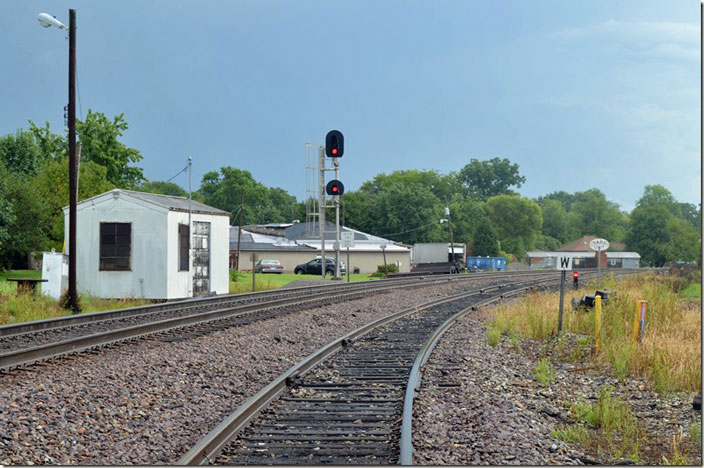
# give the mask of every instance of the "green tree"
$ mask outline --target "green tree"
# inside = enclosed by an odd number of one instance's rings
[[[10,174],[7,170],[2,160],[0,160],[0,269],[8,267],[9,263],[2,253],[2,246],[6,246],[10,238],[10,231],[11,227],[14,222],[13,206],[10,200],[10,191],[9,182]]]
[[[645,187],[643,196],[639,199],[630,217],[631,222],[627,232],[626,241],[628,248],[639,253],[643,262],[657,266],[662,266],[667,260],[698,260],[701,247],[701,239],[698,231],[687,221],[682,218],[681,208],[670,192],[661,185],[649,185]]]
[[[69,205],[68,168],[68,157],[59,160],[50,159],[46,161],[36,177],[31,180],[36,197],[44,201],[44,215],[47,223],[44,228],[47,229],[46,235],[48,242],[46,248],[54,248],[58,251],[62,251],[64,236],[64,214],[62,208]],[[93,162],[88,161],[81,164],[79,168],[78,197],[79,201],[95,196],[115,188],[106,178],[107,168]]]
[[[49,122],[47,121],[43,127],[39,127],[31,120],[29,120],[30,126],[29,131],[32,135],[36,143],[40,149],[41,154],[46,158],[57,159],[61,159],[67,156],[68,152],[68,141],[64,136],[52,133],[51,131]]]
[[[544,199],[539,204],[541,208],[543,218],[542,235],[557,240],[559,244],[565,244],[579,237],[577,222],[574,216],[568,213],[561,202],[555,199]]]
[[[559,240],[550,236],[540,234],[537,239],[535,244],[535,248],[545,251],[554,251],[560,248],[563,243]]]
[[[45,158],[40,148],[35,141],[32,133],[22,130],[18,130],[14,135],[10,134],[0,138],[0,161],[2,161],[9,172],[14,173],[19,173],[30,176],[35,175]]]
[[[519,174],[519,165],[513,164],[507,158],[501,159],[496,157],[486,161],[480,161],[476,159],[471,159],[469,164],[465,165],[458,174],[457,179],[465,188],[469,195],[477,197],[482,200],[486,200],[495,195],[513,193],[508,188],[513,186],[520,187],[527,180]]]
[[[515,255],[519,260],[525,257],[525,252],[534,247],[543,222],[540,208],[538,204],[531,200],[514,195],[499,195],[486,200],[486,212],[498,236],[503,251]]]
[[[688,222],[696,229],[701,229],[701,203],[697,206],[693,204],[689,203],[678,203],[682,214],[682,219]]]
[[[290,222],[293,216],[298,216],[300,208],[295,198],[284,190],[279,188],[269,188],[256,181],[249,171],[228,167],[221,167],[220,172],[210,171],[203,176],[199,193],[205,203],[231,213],[231,223],[237,223],[242,193],[244,192],[243,224],[259,224],[277,222]]]
[[[486,256],[495,257],[499,255],[499,249],[498,236],[486,218],[484,222],[480,223],[477,227],[472,248],[474,256]]]
[[[574,218],[577,224],[580,235],[592,235],[604,238],[608,240],[620,242],[624,241],[628,220],[627,216],[619,210],[618,205],[606,199],[605,195],[598,189],[594,188],[586,191],[575,193],[573,202],[570,213]]]
[[[175,196],[188,197],[188,192],[178,185],[172,182],[152,181],[145,181],[136,188],[137,191],[159,194]]]
[[[438,242],[447,241],[450,236],[444,233],[439,222],[442,216],[442,205],[428,188],[421,185],[406,185],[398,183],[388,185],[374,198],[374,202],[370,207],[371,234],[377,235],[408,244],[420,242]]]
[[[136,163],[142,160],[142,156],[138,150],[125,146],[119,139],[129,127],[124,118],[124,112],[116,116],[111,120],[102,113],[89,110],[85,121],[76,120],[76,129],[81,145],[81,161],[92,161],[107,168],[107,179],[116,186],[122,188],[133,188],[145,180],[142,168],[128,165],[132,163]]]
[[[431,170],[409,170],[395,171],[388,175],[384,173],[376,175],[373,179],[362,184],[359,191],[371,195],[381,193],[386,187],[397,184],[409,186],[422,186],[429,190],[437,199],[442,201],[451,199],[455,194],[460,193],[460,188],[455,174],[443,175]]]
[[[569,212],[575,199],[575,195],[568,193],[564,191],[556,191],[548,194],[544,196],[538,197],[536,200],[541,207],[546,200],[555,200],[561,203],[565,211]]]

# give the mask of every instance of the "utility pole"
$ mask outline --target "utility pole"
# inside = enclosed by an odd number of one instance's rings
[[[339,262],[340,254],[340,206],[339,195],[335,195],[334,199],[336,222],[336,236],[334,248],[335,250],[335,268],[334,279],[338,280],[341,279],[340,272]],[[335,176],[335,180],[339,180],[339,158],[336,158],[332,161],[334,162]]]
[[[244,191],[242,191],[241,198],[241,203],[239,215],[238,239],[237,246],[236,263],[235,267],[237,272],[239,272],[240,249],[241,238],[242,222],[243,211],[244,201]]]
[[[193,259],[192,240],[193,236],[192,229],[192,184],[191,186],[192,178],[192,159],[189,155],[187,162],[187,164],[189,175],[189,200],[188,223],[188,260],[189,264],[188,275],[189,284],[188,288],[189,294],[188,292],[189,297],[193,296]]]
[[[73,314],[77,314],[79,310],[76,279],[77,217],[77,165],[76,142],[76,104],[75,100],[76,50],[76,13],[75,9],[69,9],[69,49],[68,120],[69,156],[69,265],[68,291],[69,297],[66,307],[71,309]]]
[[[325,156],[323,147],[320,145],[318,158],[319,162],[319,186],[318,190],[319,198],[319,224],[321,244],[321,273],[322,279],[325,279],[326,273],[325,241],[326,208],[325,189]]]
[[[451,256],[453,265],[455,264],[454,247],[454,243],[452,227],[451,218],[450,219],[449,201],[445,209],[445,214],[447,218],[449,227],[450,239]]]

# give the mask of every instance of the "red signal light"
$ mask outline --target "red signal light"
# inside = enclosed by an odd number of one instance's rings
[[[336,185],[332,187],[332,191],[335,193],[336,193],[340,190],[339,189]]]
[[[579,277],[579,273],[578,272],[574,272],[573,275],[574,278],[578,278]]]
[[[333,155],[336,155],[338,151],[337,148],[333,148],[331,151]]]

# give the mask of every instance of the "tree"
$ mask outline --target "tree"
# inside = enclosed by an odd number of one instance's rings
[[[122,188],[133,188],[145,180],[142,168],[132,166],[128,164],[138,162],[143,158],[138,150],[126,146],[118,140],[129,127],[124,118],[124,112],[116,116],[111,121],[102,113],[89,110],[85,121],[76,120],[76,131],[81,144],[81,161],[92,161],[107,168],[107,179],[116,186]]]
[[[373,203],[370,207],[370,233],[379,236],[410,244],[421,242],[441,242],[449,240],[449,234],[444,233],[440,226],[439,221],[442,216],[442,206],[437,199],[429,189],[421,185],[409,186],[399,183],[386,186],[374,199]]]
[[[557,240],[559,244],[565,244],[579,237],[579,233],[577,223],[575,216],[568,213],[560,201],[546,198],[539,204],[541,208],[543,218],[542,235]]]
[[[457,177],[458,181],[463,184],[468,194],[477,197],[482,200],[486,200],[496,195],[503,194],[512,193],[508,188],[512,186],[520,187],[527,180],[519,174],[519,165],[513,164],[507,158],[501,159],[496,157],[486,161],[480,161],[476,159],[471,159],[469,164],[465,165],[460,171]]]
[[[659,185],[649,185],[645,187],[643,196],[639,199],[630,217],[631,221],[626,238],[628,248],[634,250],[640,254],[643,261],[656,266],[662,266],[667,260],[698,260],[701,247],[701,239],[698,231],[690,223],[683,219],[680,206],[668,190]]]
[[[152,181],[145,181],[136,188],[136,190],[150,193],[177,196],[188,197],[188,192],[178,185],[172,182]]]
[[[534,201],[514,195],[499,195],[486,200],[486,212],[498,236],[503,251],[513,254],[519,259],[524,258],[526,250],[533,249],[543,222],[540,207]]]
[[[618,205],[607,200],[605,196],[599,189],[594,188],[586,191],[575,193],[574,200],[570,212],[573,215],[578,227],[579,235],[592,235],[613,241],[622,242],[625,237],[625,233],[628,221],[627,216],[619,210]]]
[[[388,175],[383,173],[376,175],[373,179],[362,184],[360,191],[370,195],[374,195],[383,191],[385,187],[396,184],[402,184],[408,186],[422,186],[429,190],[438,200],[444,201],[449,199],[461,192],[455,174],[441,175],[437,171],[427,170],[414,170],[409,170],[395,171]]]
[[[10,228],[14,221],[14,217],[12,204],[10,201],[8,182],[10,177],[9,172],[5,167],[4,162],[0,159],[0,250],[2,250],[1,247],[7,245],[10,235]],[[0,253],[0,269],[6,268],[9,264],[5,259],[1,251]]]
[[[243,213],[243,224],[254,224],[291,221],[293,216],[297,216],[299,208],[295,198],[283,189],[277,188],[269,188],[256,181],[250,172],[227,166],[221,168],[220,172],[212,171],[204,174],[199,191],[204,203],[231,213],[231,223],[239,222],[237,216],[240,206],[242,193],[244,192],[245,206]]]
[[[550,200],[555,200],[561,203],[565,211],[569,212],[575,199],[575,195],[568,193],[564,191],[555,191],[541,197],[538,197],[536,200],[541,207],[545,201]]]
[[[62,251],[64,235],[64,214],[62,208],[69,205],[68,170],[68,157],[56,160],[47,159],[36,177],[31,180],[36,196],[44,201],[45,210],[44,215],[47,221],[46,230],[47,244],[46,248],[54,248],[58,251]],[[115,188],[106,178],[107,168],[92,162],[88,161],[81,164],[79,169],[78,196],[79,201],[95,196]]]
[[[678,203],[682,214],[682,219],[688,222],[696,229],[701,229],[701,203],[699,206],[689,203]]]
[[[486,218],[484,221],[477,226],[473,246],[473,252],[475,256],[486,256],[495,257],[499,255],[499,246],[497,234]]]
[[[62,159],[68,155],[68,142],[66,138],[61,135],[51,133],[49,121],[45,122],[45,126],[39,127],[31,120],[29,120],[30,126],[29,131],[32,135],[42,154],[46,158],[55,159]]]
[[[21,130],[18,130],[14,135],[10,134],[0,138],[0,161],[2,161],[9,172],[14,173],[19,173],[30,176],[35,175],[45,158],[40,148],[34,140],[32,133]]]

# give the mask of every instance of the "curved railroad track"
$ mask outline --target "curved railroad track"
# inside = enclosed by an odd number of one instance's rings
[[[239,295],[220,296],[52,319],[0,327],[0,372],[63,356],[106,346],[159,333],[190,333],[202,334],[212,330],[237,326],[294,312],[314,305],[329,304],[384,292],[391,289],[423,286],[454,281],[471,283],[478,280],[499,281],[503,278],[541,278],[546,272],[532,272],[468,275],[448,275],[413,278],[403,278],[371,282],[295,288]]]
[[[420,381],[420,368],[441,335],[460,315],[533,288],[559,285],[559,274],[554,271],[542,280],[529,279],[510,281],[456,294],[396,313],[362,327],[330,343],[284,373],[251,398],[196,444],[179,460],[179,464],[286,464],[290,465],[343,464],[410,464],[412,451],[410,433],[413,396]],[[632,274],[632,271],[622,271],[618,274]]]

